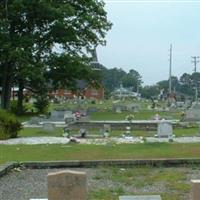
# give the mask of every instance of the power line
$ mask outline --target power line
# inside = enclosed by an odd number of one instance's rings
[[[198,56],[192,56],[191,59],[192,57],[192,62],[194,65],[194,71],[196,74],[197,70],[197,63],[199,63],[200,62],[199,59],[200,57]]]

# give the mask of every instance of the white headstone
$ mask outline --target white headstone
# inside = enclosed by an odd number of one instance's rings
[[[173,134],[173,128],[171,123],[166,122],[162,122],[158,124],[157,131],[157,136],[160,137],[165,137],[170,138]]]

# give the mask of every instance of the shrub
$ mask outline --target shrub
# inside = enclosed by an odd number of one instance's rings
[[[0,110],[0,139],[4,139],[13,138],[17,137],[18,131],[21,130],[22,126],[20,122],[17,119],[15,115],[8,112],[4,110]]]
[[[12,113],[17,114],[18,110],[17,103],[19,103],[15,100],[13,100],[12,102],[11,100],[11,105],[10,109]],[[22,112],[23,113],[27,112],[28,109],[26,105],[23,105]]]
[[[40,113],[46,113],[48,111],[49,101],[47,98],[48,97],[43,96],[39,96],[37,97],[36,98],[36,102],[34,102],[34,106],[38,111]]]

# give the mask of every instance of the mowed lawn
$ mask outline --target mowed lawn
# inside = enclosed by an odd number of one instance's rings
[[[58,137],[62,137],[63,132],[63,128],[57,128],[53,131],[51,132],[50,130],[49,132],[45,131],[41,128],[23,128],[19,133],[18,137],[38,137],[45,136],[52,137],[50,136]],[[190,127],[188,128],[174,128],[173,133],[174,133],[176,137],[188,136],[197,136],[195,135],[199,134],[199,128],[197,127]],[[137,137],[140,136],[145,137],[149,137],[149,136],[153,137],[157,132],[156,130],[152,131],[136,130],[135,131],[134,128],[131,131],[130,135]],[[112,137],[121,137],[125,132],[125,130],[111,130],[110,135]],[[90,135],[95,135],[98,137],[102,137],[102,134],[99,129],[92,129],[88,130],[88,137],[90,137]],[[78,129],[76,130],[71,130],[70,134],[73,135],[79,135],[79,131]]]
[[[65,160],[87,160],[110,159],[139,159],[162,158],[200,158],[200,143],[190,144],[182,144],[162,143],[158,143],[130,144],[122,144],[118,145],[111,143],[107,145],[82,145],[78,144],[58,145],[0,145],[0,163],[3,163],[11,161],[15,161],[19,162],[24,161],[42,161]]]

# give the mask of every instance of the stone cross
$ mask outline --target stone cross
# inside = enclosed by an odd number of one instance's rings
[[[81,172],[75,171],[65,170],[67,171],[62,171],[54,173],[49,173],[47,179],[48,177],[48,200],[86,200],[87,198],[86,176],[86,174],[85,172]]]
[[[192,186],[190,194],[190,200],[199,200],[200,198],[200,180],[191,180]]]

